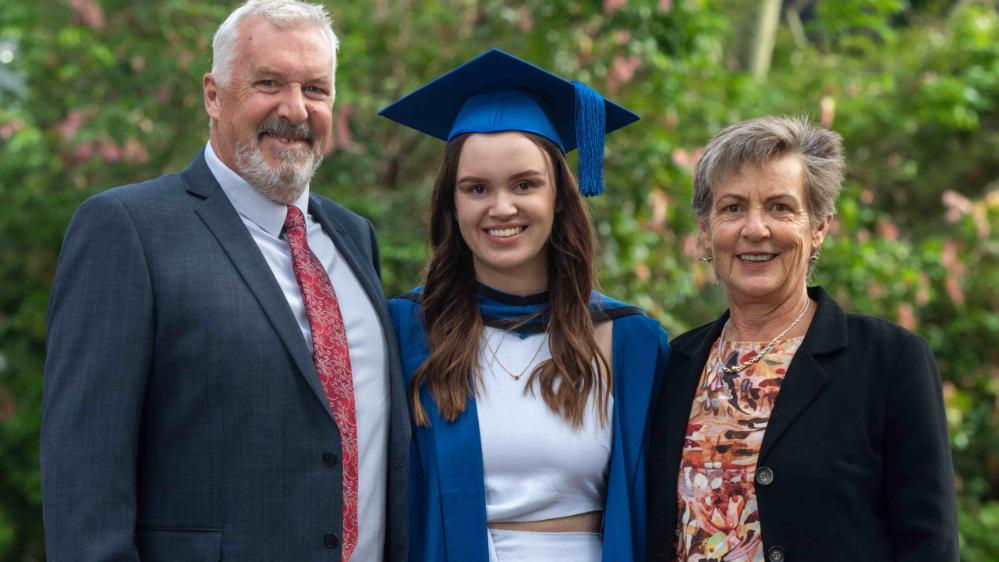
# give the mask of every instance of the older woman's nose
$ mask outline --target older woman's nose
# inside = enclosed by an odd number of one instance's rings
[[[769,237],[770,233],[769,227],[767,223],[765,213],[761,210],[757,210],[753,209],[748,212],[742,230],[742,236],[752,239],[760,239]]]

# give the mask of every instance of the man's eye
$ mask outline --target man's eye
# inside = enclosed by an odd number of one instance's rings
[[[272,87],[276,85],[276,83],[274,80],[267,79],[258,81],[258,85],[265,87]]]

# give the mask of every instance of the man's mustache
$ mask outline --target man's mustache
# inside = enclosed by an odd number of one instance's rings
[[[311,144],[314,139],[312,130],[308,123],[302,123],[298,125],[294,125],[286,120],[279,117],[272,117],[263,122],[258,128],[258,137],[263,134],[289,139],[306,141]]]

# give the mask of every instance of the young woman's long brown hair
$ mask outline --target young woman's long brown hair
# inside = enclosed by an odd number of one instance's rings
[[[578,191],[578,186],[559,147],[544,137],[523,133],[545,153],[550,166],[549,177],[556,191],[556,213],[547,250],[550,307],[548,331],[552,357],[538,365],[530,375],[527,386],[533,392],[535,383],[539,385],[542,398],[551,410],[578,427],[582,424],[589,397],[595,392],[601,424],[607,422],[608,396],[612,387],[612,376],[608,361],[598,347],[589,310],[589,298],[596,284],[594,261],[594,236],[589,213]],[[448,143],[432,194],[430,237],[432,256],[427,269],[421,307],[432,353],[414,374],[411,390],[414,417],[418,425],[429,426],[429,419],[420,398],[420,389],[426,387],[446,421],[453,421],[465,411],[467,398],[478,387],[479,375],[477,371],[479,347],[484,325],[476,296],[476,280],[471,252],[458,229],[455,205],[457,171],[463,144],[469,135],[461,135]]]

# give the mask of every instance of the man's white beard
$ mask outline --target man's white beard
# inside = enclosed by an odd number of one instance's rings
[[[293,203],[303,192],[323,159],[322,149],[312,137],[311,128],[306,124],[294,126],[279,118],[270,118],[261,125],[252,143],[237,142],[235,149],[235,159],[238,173],[259,192],[275,202],[287,205]],[[265,132],[280,137],[306,140],[312,143],[312,149],[295,147],[276,150],[274,154],[280,162],[275,166],[267,162],[259,142],[260,135]]]

